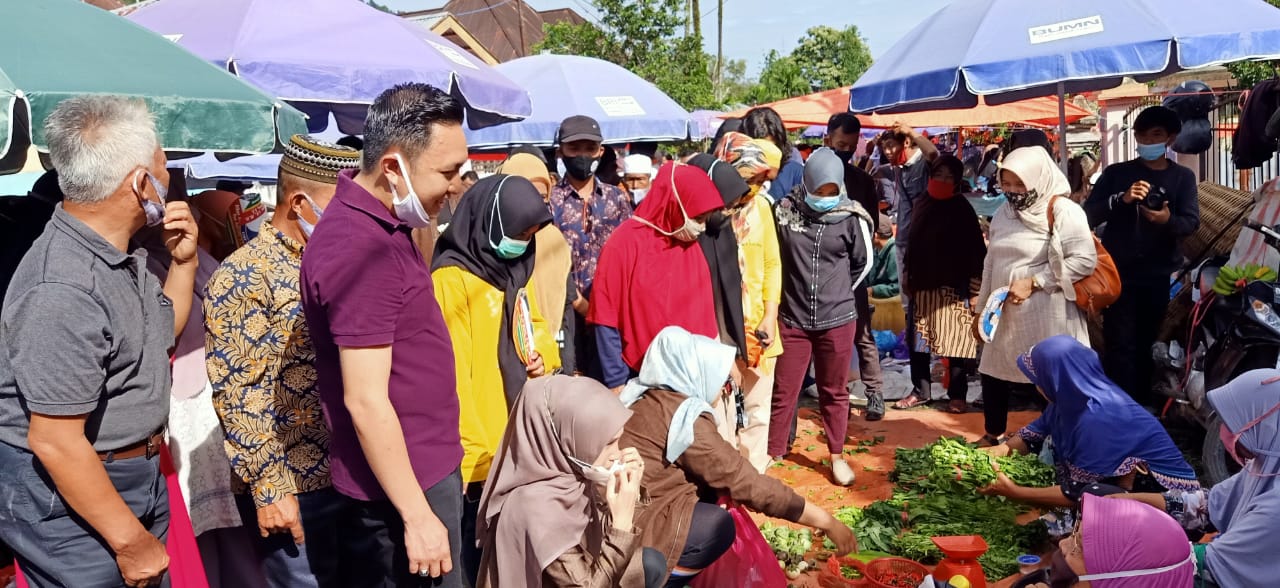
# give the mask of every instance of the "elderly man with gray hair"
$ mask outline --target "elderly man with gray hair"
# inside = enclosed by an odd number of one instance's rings
[[[185,201],[166,202],[168,175],[152,117],[142,101],[95,95],[64,100],[45,121],[45,134],[65,199],[14,274],[0,318],[0,470],[6,474],[0,492],[0,539],[12,546],[30,586],[164,586],[168,562],[164,544],[169,522],[168,495],[156,456],[167,417],[170,384],[169,351],[190,310],[196,266],[197,229]],[[132,241],[146,227],[161,236],[173,260],[164,284],[146,269],[146,252]]]

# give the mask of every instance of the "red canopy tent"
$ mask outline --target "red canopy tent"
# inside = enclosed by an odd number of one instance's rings
[[[890,115],[857,115],[864,128],[891,128],[897,121],[915,128],[938,127],[967,128],[1013,123],[1049,127],[1058,125],[1059,119],[1059,104],[1056,97],[1035,98],[992,107],[979,96],[979,103],[975,108],[929,111]],[[772,108],[779,113],[788,128],[797,128],[815,125],[826,125],[832,114],[848,111],[850,90],[848,86],[762,105]],[[1070,124],[1093,114],[1069,102],[1066,105],[1066,120]],[[736,118],[744,116],[749,108],[724,114],[721,118]]]

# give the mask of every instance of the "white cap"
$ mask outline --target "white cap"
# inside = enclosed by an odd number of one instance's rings
[[[637,154],[626,156],[623,162],[623,175],[649,175],[652,179],[656,174],[656,170],[653,165],[651,156]]]

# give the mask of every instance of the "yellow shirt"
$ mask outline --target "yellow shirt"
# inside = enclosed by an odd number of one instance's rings
[[[502,439],[509,415],[498,358],[498,342],[503,312],[504,293],[460,267],[450,266],[432,272],[436,298],[441,307],[453,344],[460,411],[460,433],[465,454],[461,467],[464,484],[486,480],[492,460]],[[528,285],[535,344],[548,374],[561,367],[558,345],[537,304],[532,282]]]
[[[745,328],[748,333],[754,332],[764,318],[766,303],[780,304],[782,281],[782,264],[778,239],[770,200],[760,193],[742,214],[748,215],[748,232],[739,244],[742,257],[743,291]],[[780,356],[783,351],[780,337],[775,336],[773,344],[761,354],[764,359]]]

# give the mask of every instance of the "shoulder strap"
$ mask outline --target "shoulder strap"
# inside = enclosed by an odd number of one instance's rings
[[[1047,218],[1050,238],[1053,234],[1055,225],[1055,217],[1054,210],[1056,205],[1056,201],[1062,196],[1052,196],[1047,210]]]

